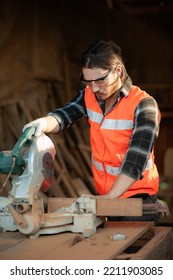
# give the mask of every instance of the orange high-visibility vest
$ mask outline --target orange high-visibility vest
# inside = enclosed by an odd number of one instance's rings
[[[109,191],[116,179],[119,173],[119,169],[129,146],[129,142],[133,131],[135,110],[140,101],[144,98],[148,97],[153,98],[145,92],[141,90],[136,86],[132,86],[128,97],[123,97],[116,105],[113,110],[112,110],[104,116],[102,111],[94,95],[89,87],[86,88],[85,93],[85,100],[90,128],[90,141],[92,152],[92,168],[96,190],[100,194],[105,194]],[[159,186],[159,177],[156,165],[154,163],[154,156],[153,151],[150,154],[142,179],[135,182],[120,198],[125,198],[140,193],[147,193],[150,195],[157,193]],[[160,115],[159,114],[158,120],[159,122]]]

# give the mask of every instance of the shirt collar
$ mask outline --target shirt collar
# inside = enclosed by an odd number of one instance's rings
[[[118,102],[123,96],[128,97],[131,87],[132,83],[132,80],[131,79],[128,75],[127,78],[124,84],[121,88],[120,92],[119,93]],[[105,101],[100,101],[102,100],[98,101],[99,104],[103,111],[104,111],[105,103]]]
[[[127,78],[125,82],[120,91],[120,96],[122,96],[122,95],[126,97],[129,95],[130,89],[132,85],[132,81],[130,77],[128,75]]]

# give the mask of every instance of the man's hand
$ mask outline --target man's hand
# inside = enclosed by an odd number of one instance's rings
[[[46,131],[47,129],[47,123],[45,119],[46,118],[40,118],[38,119],[37,119],[27,124],[23,127],[23,131],[25,131],[27,128],[31,127],[35,127],[36,129],[35,136],[37,137],[41,135],[41,133]]]

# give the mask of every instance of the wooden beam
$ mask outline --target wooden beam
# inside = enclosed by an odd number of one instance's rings
[[[143,211],[142,210],[142,199],[138,198],[134,198],[118,199],[106,199],[100,198],[96,200],[96,215],[99,216],[142,216]]]
[[[117,199],[110,199],[98,198],[96,201],[96,215],[99,216],[142,216],[142,199],[138,198]],[[71,198],[49,198],[48,201],[48,212],[53,212],[63,207],[68,207],[77,199]]]
[[[148,260],[163,259],[161,260],[173,259],[173,245],[172,228],[170,227],[155,227],[155,236],[150,240],[148,240],[147,244],[140,249],[134,257],[134,255],[128,258],[128,259],[133,260]],[[158,245],[159,243],[159,247]]]

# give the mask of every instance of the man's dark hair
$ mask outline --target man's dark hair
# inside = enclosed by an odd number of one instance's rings
[[[101,40],[95,43],[91,44],[84,52],[82,55],[81,60],[81,64],[82,68],[92,68],[92,69],[96,68],[100,68],[108,70],[114,67],[119,63],[122,67],[122,77],[123,81],[125,79],[127,75],[123,60],[121,53],[121,48],[112,41],[108,41],[108,42]]]

